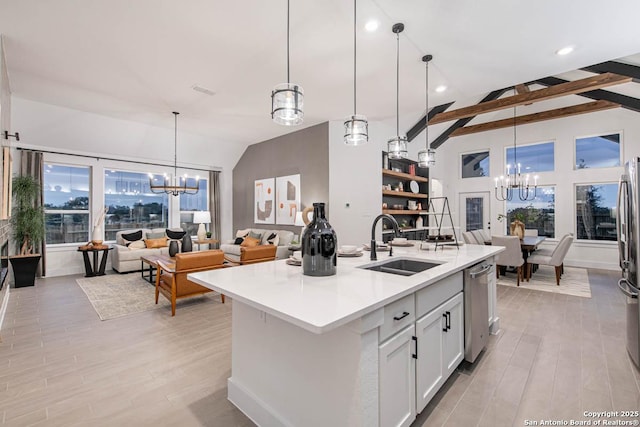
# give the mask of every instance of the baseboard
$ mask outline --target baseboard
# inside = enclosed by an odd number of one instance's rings
[[[570,267],[589,268],[615,271],[621,269],[617,263],[603,262],[594,261],[578,260],[570,260],[566,259],[564,263],[565,266]]]
[[[260,399],[241,385],[233,380],[233,376],[227,380],[228,390],[228,399],[241,411],[257,425],[262,426],[274,426],[293,427],[293,425],[285,421],[280,417],[267,405]]]

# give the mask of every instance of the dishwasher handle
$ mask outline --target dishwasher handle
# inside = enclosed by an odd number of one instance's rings
[[[469,271],[469,274],[472,279],[474,279],[479,276],[487,274],[490,269],[491,269],[491,265],[489,264],[484,264],[480,266],[479,265],[480,270],[473,270]]]

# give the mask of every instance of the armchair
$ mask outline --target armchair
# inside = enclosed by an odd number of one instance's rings
[[[234,265],[243,265],[276,260],[276,255],[277,247],[273,245],[268,244],[266,245],[261,245],[253,247],[240,247],[240,253],[239,257],[230,257],[225,254],[225,261]]]
[[[216,269],[225,267],[224,263],[224,253],[219,250],[204,251],[183,253],[176,254],[174,263],[158,260],[157,265],[158,268],[156,278],[155,301],[157,305],[160,293],[171,302],[172,316],[175,316],[176,300],[182,298],[203,294],[212,291],[212,290],[195,283],[187,279],[187,274],[194,272]],[[223,294],[221,294],[222,303],[226,302]]]

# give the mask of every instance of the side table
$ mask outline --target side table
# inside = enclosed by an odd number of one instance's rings
[[[82,252],[84,261],[85,273],[86,271],[85,277],[92,277],[105,275],[105,270],[108,252],[113,248],[107,245],[100,245],[98,246],[92,245],[79,246],[77,251]],[[90,251],[93,255],[93,263],[92,265],[89,259],[89,255]],[[102,258],[98,266],[99,253],[102,252]]]
[[[193,243],[198,245],[198,249],[200,252],[201,248],[201,245],[205,244],[212,245],[218,244],[220,242],[216,239],[210,238],[202,240],[195,239],[197,240],[193,240]]]

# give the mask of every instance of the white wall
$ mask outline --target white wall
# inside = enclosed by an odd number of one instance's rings
[[[380,122],[369,122],[369,143],[354,147],[345,145],[343,141],[344,131],[343,122],[333,121],[329,123],[329,188],[331,216],[328,220],[337,233],[339,245],[348,244],[360,245],[370,241],[372,220],[381,213],[382,205],[382,150],[386,151],[387,140],[395,135],[395,128]],[[379,241],[381,239],[380,224],[376,235]]]
[[[162,128],[113,118],[14,97],[12,101],[12,129],[20,133],[21,141],[15,145],[22,147],[134,161],[172,164],[174,153],[174,130],[171,112],[167,112],[167,128]],[[232,219],[232,169],[244,150],[243,146],[180,131],[180,118],[178,124],[178,156],[179,166],[221,171],[221,215],[222,239],[231,239]],[[81,254],[76,254],[77,244],[48,249],[47,254],[47,276],[53,276],[80,273],[84,271]],[[101,169],[118,168],[148,172],[150,166],[100,159],[47,154],[44,159],[67,164],[87,165],[97,168],[98,176],[102,176]],[[102,195],[103,182],[94,179],[92,190],[94,195]],[[98,212],[103,204],[102,197],[93,199],[91,213]],[[180,221],[175,209],[169,215],[175,221]],[[169,226],[178,226],[173,223]]]
[[[519,126],[517,130],[517,144],[555,141],[555,172],[540,173],[539,185],[555,185],[555,234],[558,238],[567,233],[576,233],[575,202],[575,184],[617,182],[622,172],[622,167],[595,169],[574,170],[574,138],[622,131],[623,164],[632,157],[640,155],[640,122],[638,113],[619,109]],[[454,219],[459,225],[459,193],[464,192],[491,191],[491,221],[493,234],[506,234],[506,223],[497,223],[497,214],[506,212],[506,203],[497,201],[493,194],[494,178],[505,170],[505,147],[513,146],[513,127],[450,139],[437,149],[437,163],[431,172],[431,177],[442,181],[444,195],[449,197],[456,214]],[[567,265],[614,269],[618,269],[617,247],[615,242],[575,242],[565,260]],[[491,177],[461,179],[461,154],[490,149]],[[554,246],[557,239],[547,239],[546,246]],[[440,134],[430,130],[431,140]],[[518,115],[530,113],[521,112],[519,107]],[[585,100],[576,97],[580,103]],[[418,137],[424,139],[424,134]]]

